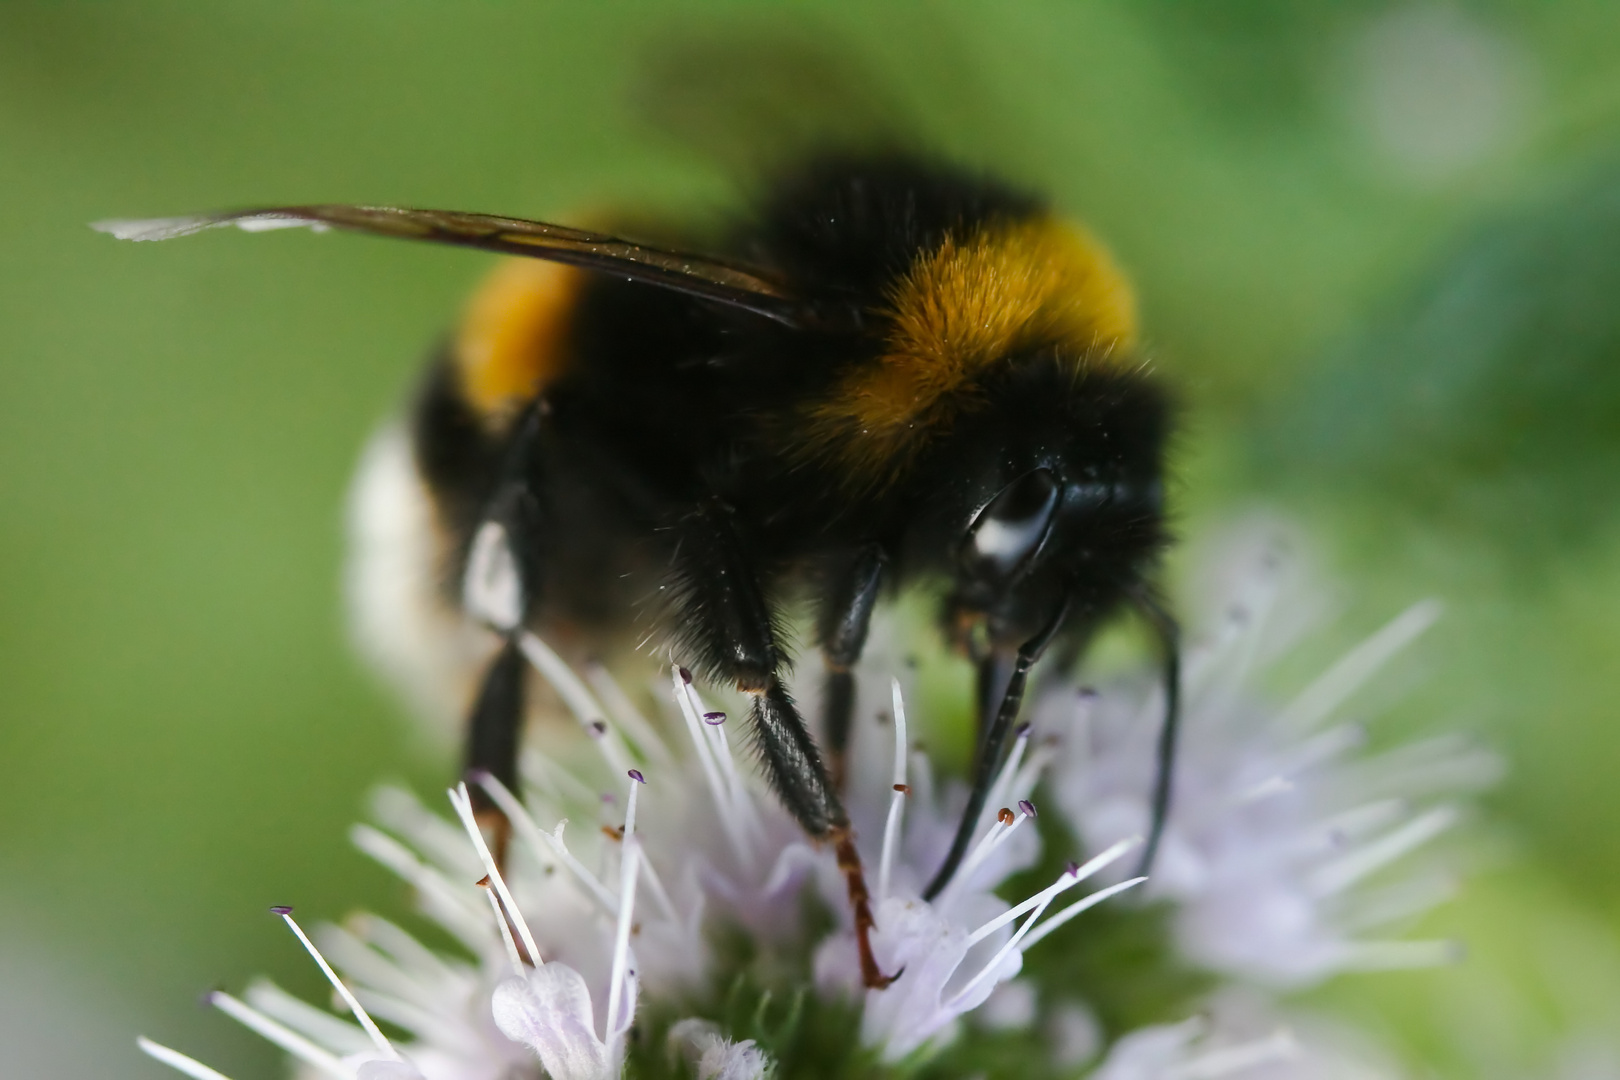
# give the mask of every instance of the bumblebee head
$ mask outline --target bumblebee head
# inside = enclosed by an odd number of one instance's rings
[[[1165,541],[1163,461],[1169,414],[1162,390],[1140,370],[1091,370],[1040,359],[1013,367],[999,384],[985,387],[981,406],[962,418],[924,473],[920,541],[932,549],[930,561],[949,579],[945,615],[949,634],[972,655],[1015,648],[1053,618],[1054,612],[1067,602],[1072,627],[1093,626],[1123,601],[1151,569]]]

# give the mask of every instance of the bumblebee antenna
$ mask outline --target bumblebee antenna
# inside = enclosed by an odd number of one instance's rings
[[[1157,745],[1155,777],[1151,798],[1151,822],[1147,839],[1135,876],[1144,877],[1149,874],[1166,824],[1171,803],[1173,776],[1180,724],[1180,632],[1178,622],[1146,588],[1133,592],[1135,604],[1158,638],[1162,656],[1162,675],[1165,698],[1165,714]]]
[[[1064,624],[1071,608],[1071,597],[1065,594],[1055,614],[1045,627],[1020,647],[994,719],[981,739],[977,754],[973,787],[947,857],[923,894],[925,900],[934,900],[950,882],[964,858],[985,805],[1005,750],[1006,743],[1021,705],[1029,672]]]

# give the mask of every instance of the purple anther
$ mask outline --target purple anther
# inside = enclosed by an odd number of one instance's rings
[[[726,713],[718,711],[704,712],[703,717],[705,723],[711,726],[718,726],[724,723],[726,719]]]
[[[1019,801],[1018,806],[1021,812],[1028,818],[1035,818],[1037,815],[1036,806],[1028,799]]]
[[[1080,865],[1077,862],[1069,861],[1066,867],[1066,873],[1071,876],[1078,877],[1078,873],[1080,869]]]
[[[1077,692],[1077,696],[1083,701],[1090,701],[1095,699],[1099,696],[1098,692],[1095,688],[1088,686],[1081,686]]]
[[[599,737],[605,735],[607,731],[607,724],[601,720],[595,720],[590,723],[589,727],[593,735]]]
[[[689,669],[683,667],[679,667],[679,675],[685,684],[691,685],[693,681],[693,676]]]
[[[276,905],[269,908],[271,913],[280,916],[284,916],[291,915],[294,910],[292,906],[284,905]]]
[[[1022,738],[1028,735],[1031,730],[1031,724],[1026,722],[1018,726],[1015,730],[1015,738]]]
[[[645,779],[643,774],[637,769],[632,769],[627,772],[629,777],[639,783],[645,784]]]

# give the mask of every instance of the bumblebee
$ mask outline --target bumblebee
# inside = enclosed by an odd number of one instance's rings
[[[924,895],[934,897],[958,869],[1008,744],[1031,668],[1055,642],[1072,658],[1106,619],[1127,608],[1142,614],[1162,645],[1167,703],[1144,867],[1152,860],[1168,806],[1177,714],[1177,629],[1151,584],[1166,539],[1164,461],[1172,417],[1167,391],[1139,353],[1134,295],[1104,247],[1033,195],[986,176],[905,153],[814,157],[784,174],[702,254],[544,223],[478,214],[328,204],[100,225],[123,239],[164,239],[213,227],[342,229],[510,254],[472,301],[463,325],[432,360],[389,468],[369,468],[360,498],[398,517],[401,491],[415,491],[421,512],[394,528],[420,536],[413,553],[371,573],[362,599],[388,618],[420,579],[437,621],[491,641],[441,664],[479,664],[467,720],[466,765],[512,785],[524,707],[523,629],[591,642],[621,634],[650,596],[676,662],[750,696],[752,737],[767,781],[808,834],[834,846],[848,885],[866,985],[888,985],[869,947],[870,898],[840,795],[859,659],[878,597],[918,582],[940,588],[942,634],[977,666],[979,731],[970,798],[951,848]],[[810,596],[825,673],[819,745],[782,683],[789,658],[777,613],[792,594]]]

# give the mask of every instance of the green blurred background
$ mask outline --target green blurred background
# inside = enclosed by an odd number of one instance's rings
[[[1108,238],[1139,281],[1154,351],[1181,382],[1190,420],[1180,461],[1183,531],[1194,538],[1248,506],[1276,506],[1306,523],[1349,588],[1339,644],[1424,594],[1445,597],[1451,614],[1421,651],[1425,677],[1385,719],[1390,731],[1437,725],[1478,730],[1513,762],[1485,817],[1490,856],[1465,893],[1426,929],[1467,939],[1471,959],[1446,971],[1342,979],[1312,999],[1349,1011],[1428,1075],[1620,1077],[1620,727],[1613,723],[1620,608],[1620,6],[1604,0],[1457,4],[1272,0],[886,4],[378,2],[6,3],[0,6],[0,897],[0,1072],[9,1077],[164,1076],[132,1051],[135,1031],[157,1035],[243,1077],[280,1074],[269,1048],[193,1004],[201,990],[263,972],[313,990],[308,964],[263,909],[278,902],[327,918],[366,903],[399,910],[399,889],[346,847],[345,830],[374,780],[401,776],[431,790],[449,770],[350,655],[338,598],[343,493],[361,441],[409,387],[418,359],[486,264],[479,256],[357,239],[218,235],[166,246],[119,245],[84,228],[93,219],[300,200],[392,202],[556,217],[605,204],[702,215],[732,191],[713,159],[655,130],[627,104],[649,55],[714,35],[738,42],[793,35],[833,46],[874,75],[927,141],[1042,187]]]

